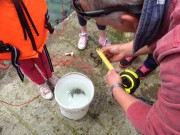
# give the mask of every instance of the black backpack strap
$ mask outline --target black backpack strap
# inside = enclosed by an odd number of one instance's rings
[[[51,72],[55,72],[54,71],[51,59],[48,51],[46,45],[44,47],[45,54],[46,52],[46,57],[47,57],[50,68]]]
[[[45,15],[45,28],[48,29],[48,30],[50,34],[53,34],[54,30],[54,28],[51,24],[50,21],[50,17],[48,13],[48,9]]]
[[[2,40],[1,42],[0,40],[0,53],[4,53],[9,52],[11,53],[11,61],[13,66],[16,70],[22,82],[23,82],[24,78],[24,74],[22,72],[20,68],[20,63],[19,65],[18,60],[20,55],[20,51],[16,48],[13,46],[9,44],[3,44]]]
[[[12,0],[12,1],[14,4],[19,20],[24,34],[24,39],[27,40],[27,36],[28,36],[31,42],[33,49],[33,50],[37,51],[37,48],[35,40],[30,26],[28,23],[28,21],[29,21],[37,36],[39,36],[39,34],[37,28],[36,28],[34,23],[27,9],[22,0]],[[26,17],[27,15],[27,19]]]

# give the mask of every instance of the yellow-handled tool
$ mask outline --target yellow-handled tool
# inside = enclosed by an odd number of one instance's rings
[[[130,70],[124,70],[124,71],[120,73],[120,75],[122,79],[122,85],[127,93],[131,94],[135,92],[135,90],[139,87],[140,83],[140,81],[138,75],[134,72]],[[114,68],[112,64],[111,64],[104,54],[99,48],[97,51],[96,49],[96,51],[102,60],[103,62],[109,70],[115,69]]]
[[[111,64],[104,54],[99,48],[97,51],[96,49],[96,51],[102,60],[103,62],[109,70],[115,69],[114,68],[112,64]]]

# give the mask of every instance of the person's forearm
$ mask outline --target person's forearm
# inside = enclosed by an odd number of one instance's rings
[[[118,102],[125,112],[126,113],[129,106],[138,101],[139,101],[139,100],[127,93],[122,89],[120,87],[116,87],[115,89],[114,87],[113,94],[113,95],[117,102]]]
[[[133,54],[133,56],[136,56],[148,54],[152,53],[151,49],[147,46],[145,46]]]
[[[145,46],[139,50],[137,52],[133,53],[133,42],[135,41],[131,41],[127,43],[120,46],[119,45],[118,52],[124,52],[125,56],[136,56],[148,54],[152,53],[152,51],[148,46],[148,45]]]

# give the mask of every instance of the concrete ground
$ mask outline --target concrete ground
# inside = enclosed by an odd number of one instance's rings
[[[91,53],[95,53],[96,48],[100,47],[98,44],[98,32],[93,20],[88,22],[88,27],[90,38],[87,49],[82,51],[77,50],[78,34],[80,33],[80,29],[76,19],[75,13],[73,13],[64,23],[57,26],[54,34],[49,36],[47,44],[51,57],[58,55],[59,60],[71,59],[73,58],[64,55],[65,52],[74,51],[77,57],[76,62],[66,66],[59,64],[53,59],[55,73],[59,78],[63,75],[72,71],[80,72],[88,76],[92,81],[95,87],[95,94],[87,115],[78,121],[71,120],[66,118],[61,114],[59,106],[55,99],[50,100],[46,100],[40,97],[29,103],[25,103],[30,100],[39,95],[37,87],[26,77],[23,84],[18,77],[14,68],[12,67],[5,71],[0,71],[0,120],[1,118],[0,127],[0,135],[138,135],[138,134],[126,117],[123,111],[114,99],[108,93],[104,77],[108,71],[103,63],[96,67],[97,63],[90,56]],[[155,101],[157,98],[157,90],[160,85],[158,75],[158,69],[145,80],[141,81],[141,86],[136,90],[135,95],[141,95],[147,98]],[[110,28],[108,26],[107,31],[107,35],[111,40],[113,44],[126,42],[131,39],[131,34],[127,33],[126,34],[118,33]],[[135,71],[143,62],[146,56],[137,58],[129,68]],[[94,70],[84,68],[80,67],[82,66],[81,60],[82,61]],[[16,105],[24,103],[25,105],[17,106],[8,105],[2,102],[4,101]],[[118,63],[113,65],[118,69]]]

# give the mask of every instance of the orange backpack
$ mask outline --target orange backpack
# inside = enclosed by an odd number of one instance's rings
[[[45,17],[47,13],[47,9],[46,0],[1,0],[0,3],[0,41],[3,41],[4,44],[9,44],[16,48],[20,51],[20,59],[25,59],[38,57],[37,52],[42,52],[44,46],[46,41],[47,35],[47,30],[45,27]],[[0,55],[0,59],[5,59],[3,60],[11,59],[11,54],[9,53],[1,53]]]
[[[38,56],[38,52],[42,52],[43,48],[45,45],[47,37],[47,29],[48,29],[52,28],[49,22],[49,18],[47,8],[46,0],[0,0],[0,54],[0,60],[11,60],[12,64],[16,69],[22,81],[24,76],[23,75],[19,67],[18,60],[18,59],[22,59],[37,58]]]

